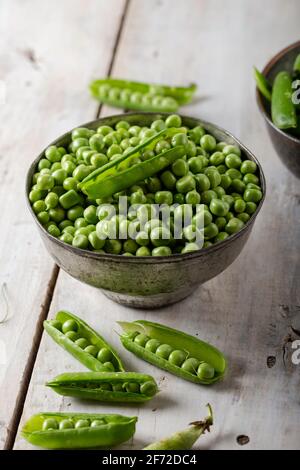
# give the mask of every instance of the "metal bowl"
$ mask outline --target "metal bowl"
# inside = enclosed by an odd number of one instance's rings
[[[45,148],[31,165],[27,174],[26,187],[26,196],[29,209],[36,223],[43,241],[48,251],[58,265],[70,275],[83,282],[101,289],[107,297],[119,303],[141,308],[154,308],[173,303],[185,298],[200,285],[224,271],[239,255],[249,236],[257,215],[261,208],[265,194],[265,179],[261,166],[253,154],[228,132],[210,123],[197,119],[182,116],[183,124],[190,126],[202,125],[206,130],[220,140],[239,145],[246,158],[255,161],[258,167],[262,187],[263,197],[259,204],[256,212],[239,232],[212,246],[195,252],[161,257],[125,257],[120,255],[102,254],[73,247],[50,235],[39,222],[31,207],[28,197],[32,179],[37,164],[44,154]],[[168,114],[158,114],[152,113],[138,114],[134,113],[118,115],[96,120],[82,126],[94,129],[101,125],[107,125],[114,126],[120,119],[128,121],[132,125],[148,125],[155,119],[165,118]],[[70,142],[71,131],[53,141],[51,145],[65,145]]]
[[[266,122],[267,128],[273,145],[279,157],[284,165],[296,176],[300,179],[300,138],[295,137],[277,128],[273,123],[271,119],[270,108],[270,104],[261,94],[257,88],[256,93],[257,102],[260,110]],[[277,73],[283,70],[292,70],[293,63],[296,57],[300,52],[300,41],[298,41],[282,50],[271,59],[264,68],[262,72],[272,83]]]

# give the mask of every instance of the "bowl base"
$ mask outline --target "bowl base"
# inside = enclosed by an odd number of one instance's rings
[[[198,286],[198,285],[193,285],[188,288],[185,287],[174,292],[166,293],[162,293],[154,295],[144,296],[135,296],[119,293],[114,292],[102,289],[101,290],[106,297],[120,304],[134,308],[147,309],[154,309],[158,308],[178,302],[189,296]]]

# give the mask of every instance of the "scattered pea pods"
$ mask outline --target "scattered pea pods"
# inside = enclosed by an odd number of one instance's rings
[[[144,402],[150,400],[158,391],[157,385],[155,381],[151,376],[143,374],[131,372],[118,372],[114,373],[96,372],[92,372],[80,373],[65,373],[58,376],[46,384],[60,395],[69,396],[106,402]]]
[[[192,448],[193,444],[197,441],[199,437],[207,431],[210,431],[210,426],[213,425],[213,415],[211,406],[209,404],[207,405],[209,412],[208,416],[202,421],[191,422],[189,427],[170,436],[147,446],[142,450],[187,450]]]
[[[168,128],[159,132],[131,150],[130,152],[126,153],[94,171],[90,174],[78,185],[81,190],[91,198],[95,199],[110,196],[123,190],[146,178],[154,175],[174,162],[175,160],[184,156],[186,152],[183,145],[176,145],[172,148],[141,162],[140,158],[145,151],[153,150],[158,142],[162,139],[168,139],[181,132],[176,128]]]
[[[129,417],[116,414],[99,414],[69,413],[41,413],[31,417],[24,426],[21,433],[24,438],[29,442],[34,445],[49,449],[79,449],[101,447],[109,448],[126,441],[130,439],[135,431],[136,417]]]
[[[294,105],[292,101],[292,82],[290,74],[286,71],[278,72],[273,84],[271,104],[271,110],[272,120],[276,127],[281,129],[297,128],[297,121],[296,110]]]
[[[59,311],[54,320],[44,321],[44,328],[51,337],[61,346],[92,371],[101,372],[125,371],[123,365],[117,354],[108,343],[82,320],[69,312],[63,311]]]
[[[177,110],[179,105],[190,102],[197,88],[194,83],[188,87],[175,87],[160,85],[149,84],[118,79],[107,78],[93,81],[90,85],[90,90],[93,97],[102,102],[118,108],[145,111],[158,111],[173,112]]]
[[[200,384],[210,384],[215,382],[224,376],[226,368],[226,361],[222,353],[212,346],[190,335],[161,324],[140,320],[132,322],[118,322],[125,332],[120,337],[122,343],[124,347],[139,357],[157,366],[189,381]]]

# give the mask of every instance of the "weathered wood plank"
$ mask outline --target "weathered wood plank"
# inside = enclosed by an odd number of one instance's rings
[[[128,445],[140,449],[145,443],[179,429],[205,413],[204,406],[209,401],[215,409],[216,423],[211,434],[203,439],[198,448],[238,449],[237,437],[242,434],[250,437],[248,449],[275,448],[299,448],[300,416],[298,394],[300,369],[292,365],[289,356],[283,364],[282,351],[289,348],[290,325],[299,318],[299,251],[300,245],[299,210],[299,182],[283,168],[271,146],[255,103],[251,65],[262,66],[276,51],[298,38],[299,1],[267,0],[261,9],[261,2],[231,0],[222,8],[219,1],[173,2],[169,0],[146,1],[131,0],[112,73],[116,76],[170,83],[185,83],[198,80],[200,101],[185,108],[183,112],[210,120],[230,130],[253,150],[261,161],[267,176],[268,194],[264,208],[255,225],[250,240],[238,260],[225,272],[199,289],[194,295],[177,305],[151,312],[133,310],[115,305],[94,289],[80,284],[61,272],[55,291],[50,316],[63,307],[75,312],[100,331],[119,349],[129,369],[152,373],[160,382],[161,394],[150,403],[140,408],[113,407],[114,411],[131,414],[135,411],[140,418],[136,438]],[[114,333],[115,321],[121,319],[131,320],[140,318],[159,321],[185,330],[217,345],[228,356],[230,367],[225,382],[209,388],[189,384],[140,361],[121,348]],[[47,406],[47,410],[112,410],[109,406],[90,404],[61,398],[43,386],[44,382],[58,373],[68,370],[82,370],[80,366],[44,334],[25,405],[22,421]],[[15,449],[28,449],[28,445],[18,437]],[[274,361],[267,360],[269,356],[275,356],[276,364],[270,368]],[[112,111],[103,107],[103,114]]]
[[[41,316],[45,315],[47,285],[50,280],[53,264],[42,246],[25,204],[24,191],[26,169],[39,151],[58,135],[79,123],[89,120],[96,113],[97,105],[88,95],[87,85],[91,77],[100,72],[105,75],[108,68],[125,1],[115,0],[109,3],[103,0],[97,2],[76,0],[40,2],[36,0],[25,1],[6,1],[0,4],[0,79],[1,93],[0,118],[1,122],[0,139],[0,157],[1,179],[0,196],[2,204],[0,251],[1,265],[0,284],[6,286],[1,290],[0,307],[0,321],[4,316],[8,307],[8,321],[0,326],[0,449],[7,436],[7,430],[13,414],[20,386],[26,378],[24,373],[29,353],[32,347],[36,326]]]

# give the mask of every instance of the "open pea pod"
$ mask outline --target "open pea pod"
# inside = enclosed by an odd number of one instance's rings
[[[94,80],[90,85],[91,94],[97,99],[104,102],[108,102],[114,106],[119,105],[117,106],[123,107],[119,103],[124,101],[121,94],[120,98],[112,97],[114,96],[109,97],[109,92],[112,87],[121,90],[127,90],[133,94],[133,93],[137,92],[142,94],[142,99],[146,94],[146,100],[143,100],[139,103],[134,103],[130,98],[130,93],[125,93],[125,98],[127,98],[127,105],[122,108],[146,110],[151,111],[150,107],[157,111],[157,105],[151,106],[151,100],[147,100],[147,97],[156,96],[167,97],[172,98],[175,102],[172,109],[170,109],[171,112],[176,110],[178,106],[189,103],[192,99],[197,89],[197,84],[192,84],[186,87],[170,86],[131,81],[119,79],[107,78],[105,79]],[[170,101],[169,108],[172,102]]]
[[[96,448],[100,447],[108,448],[117,445],[130,439],[135,432],[135,425],[138,417],[129,417],[116,414],[97,414],[75,413],[47,413],[34,414],[25,424],[21,432],[22,437],[32,444],[38,446],[49,449],[73,449]]]
[[[209,344],[181,331],[160,324],[142,320],[131,322],[118,322],[124,331],[120,338],[124,347],[137,356],[157,366],[182,378],[198,384],[210,384],[219,380],[224,376],[226,369],[226,361],[222,353],[214,347]]]
[[[51,388],[60,395],[76,397],[89,400],[95,400],[103,402],[128,402],[141,403],[152,399],[158,391],[157,385],[154,379],[149,375],[132,372],[119,372],[113,373],[98,372],[76,373],[65,373],[58,376],[45,385]]]
[[[94,171],[83,180],[78,186],[87,196],[93,199],[107,197],[126,189],[138,182],[154,175],[166,167],[170,165],[177,159],[185,155],[186,152],[184,146],[179,145],[144,161],[139,160],[145,150],[153,150],[158,142],[162,139],[169,139],[180,131],[175,128],[170,128],[161,131],[130,151]]]
[[[117,353],[105,340],[80,318],[73,314],[66,311],[59,311],[54,320],[48,320],[44,321],[44,328],[54,341],[71,354],[89,369],[97,372],[120,371],[124,371],[124,367]]]

